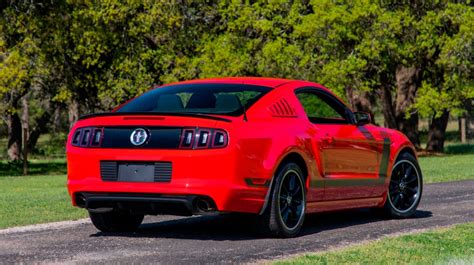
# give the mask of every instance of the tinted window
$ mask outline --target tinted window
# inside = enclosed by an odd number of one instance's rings
[[[116,111],[119,112],[137,112],[178,113],[192,113],[215,114],[231,115],[235,116],[242,115],[244,106],[247,109],[257,101],[261,97],[271,89],[269,87],[235,84],[186,84],[184,85],[177,85],[164,87],[151,90],[131,101]]]
[[[310,120],[315,123],[346,123],[345,112],[345,108],[342,106],[330,96],[316,91],[303,91],[296,94],[305,111],[305,112]]]

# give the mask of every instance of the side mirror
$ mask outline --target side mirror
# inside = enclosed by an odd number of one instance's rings
[[[359,126],[371,123],[371,115],[369,113],[363,112],[354,112],[355,119],[357,127],[358,126]]]

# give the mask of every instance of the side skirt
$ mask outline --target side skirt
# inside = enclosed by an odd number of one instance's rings
[[[384,197],[375,197],[373,198],[365,198],[345,200],[328,201],[308,202],[307,207],[306,213],[312,213],[321,212],[334,211],[350,209],[359,208],[377,207],[384,204]]]

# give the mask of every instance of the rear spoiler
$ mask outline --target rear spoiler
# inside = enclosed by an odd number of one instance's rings
[[[166,113],[160,112],[106,112],[102,112],[104,113],[99,113],[89,114],[81,116],[78,120],[83,120],[91,118],[99,117],[118,116],[170,116],[189,117],[207,119],[220,121],[227,122],[232,122],[232,120],[221,117],[206,114],[196,113],[172,113],[164,112]]]

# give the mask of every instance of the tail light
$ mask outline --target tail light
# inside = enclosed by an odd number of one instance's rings
[[[213,139],[211,147],[223,147],[227,146],[228,142],[228,136],[226,132],[222,130],[215,130]]]
[[[181,137],[180,148],[183,149],[189,149],[193,148],[194,144],[194,141],[196,137],[194,129],[184,129]]]
[[[179,141],[179,149],[200,149],[223,148],[228,145],[229,139],[227,132],[221,129],[201,128],[184,128],[181,133],[181,137]],[[79,147],[101,147],[104,136],[104,127],[85,127],[83,128],[79,128],[74,131],[71,142],[71,145]]]
[[[95,128],[93,131],[93,132],[90,144],[91,147],[99,147],[101,143],[103,135],[103,128]]]
[[[228,134],[223,130],[217,129],[201,128],[197,129],[193,128],[184,128],[181,138],[180,149],[198,149],[221,148],[226,147],[228,143]]]
[[[211,136],[211,131],[206,129],[202,129],[200,130],[199,130],[196,139],[197,137],[197,143],[196,147],[199,148],[208,148],[210,145],[211,140],[212,140],[210,136]]]
[[[103,136],[103,128],[92,127],[88,127],[86,128],[82,128],[76,129],[76,130],[73,135],[71,144],[74,146],[87,147],[99,147],[101,143]]]

